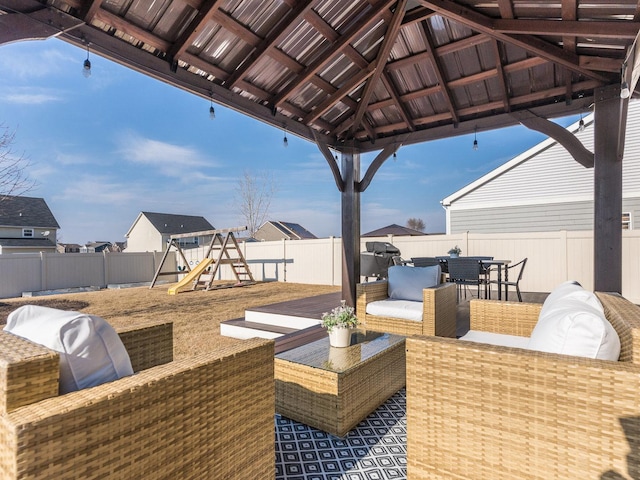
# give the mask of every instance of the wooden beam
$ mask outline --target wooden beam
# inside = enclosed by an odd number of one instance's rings
[[[305,68],[305,71],[298,75],[295,81],[290,83],[285,89],[273,98],[271,103],[277,107],[283,102],[296,90],[310,79],[314,75],[331,59],[341,53],[346,46],[357,36],[363,32],[372,22],[377,21],[380,14],[392,4],[395,0],[381,0],[377,7],[372,10],[369,14],[362,18],[357,22],[330,47],[317,59],[311,64]]]
[[[440,63],[439,57],[435,54],[435,47],[428,29],[426,22],[423,22],[419,30],[424,42],[427,47],[427,51],[437,80],[437,84],[440,86],[442,94],[446,102],[454,124],[458,123],[458,117],[455,105],[448,84],[447,79],[444,75],[442,66]]]
[[[510,19],[493,19],[490,23],[491,27],[495,32],[503,34],[528,35],[553,36],[570,36],[579,37],[602,38],[634,39],[640,28],[640,23],[625,21],[590,21],[564,20]]]
[[[390,53],[396,41],[406,6],[407,0],[399,0],[396,5],[394,14],[389,24],[385,33],[383,42],[376,59],[373,73],[368,79],[363,92],[359,101],[359,105],[355,114],[352,130],[357,130],[361,123],[374,90],[377,85],[382,74]]]
[[[315,142],[321,152],[329,165],[337,187],[339,192],[344,192],[345,186],[340,170],[337,164],[337,159],[333,155],[329,149],[327,144],[319,139],[316,132],[312,130]]]
[[[510,96],[505,73],[503,66],[503,57],[499,42],[494,39],[492,43],[493,43],[493,49],[495,58],[497,79],[500,86],[501,94],[504,106],[504,111],[508,113],[511,109],[509,101]]]
[[[172,62],[174,58],[179,58],[193,44],[195,40],[220,6],[220,0],[204,0],[198,9],[196,15],[178,38],[172,45],[167,53],[168,57]]]
[[[0,45],[13,42],[27,40],[42,40],[58,36],[84,24],[82,21],[50,7],[43,7],[41,4],[37,3],[33,5],[34,10],[27,13],[10,12],[0,16]]]
[[[573,55],[550,43],[531,35],[510,35],[495,31],[494,20],[472,9],[449,0],[419,0],[421,4],[456,22],[466,26],[473,30],[483,33],[505,43],[514,45],[531,53],[563,66],[583,75],[606,84],[609,79],[592,71],[582,68],[579,64],[577,56]]]
[[[360,153],[354,150],[342,152],[342,169],[345,187],[341,194],[342,227],[342,297],[347,305],[355,306],[356,298],[356,284],[360,282],[360,193],[357,189],[357,183],[360,172]]]
[[[228,88],[233,88],[237,83],[241,79],[254,67],[260,58],[265,54],[269,55],[281,41],[294,27],[297,23],[317,2],[317,0],[311,0],[309,1],[301,1],[297,3],[296,7],[287,14],[282,22],[279,23],[276,27],[252,52],[249,57],[230,77],[228,81]]]
[[[622,293],[622,161],[624,150],[624,139],[628,104],[628,100],[621,100],[619,92],[619,84],[597,89],[595,93],[594,122],[595,163],[594,176],[594,286],[596,291],[613,292]]]
[[[514,18],[513,6],[511,0],[498,0],[498,4],[500,15],[503,18],[510,19]]]
[[[398,144],[387,145],[376,157],[372,162],[368,168],[362,180],[358,184],[356,189],[360,192],[364,192],[368,187],[373,179],[375,174],[383,164],[391,155],[395,153],[400,146],[399,142]]]
[[[94,13],[94,20],[102,22],[111,27],[133,37],[139,41],[144,43],[162,52],[167,52],[171,45],[171,43],[138,26],[134,25],[123,18],[113,14],[103,9],[100,9]]]
[[[512,114],[520,123],[530,129],[538,131],[552,138],[565,148],[577,162],[587,168],[593,168],[594,164],[594,154],[587,149],[575,136],[575,135],[559,125],[544,118],[539,117],[528,112],[517,112]]]

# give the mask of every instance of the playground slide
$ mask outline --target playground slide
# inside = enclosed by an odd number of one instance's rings
[[[197,265],[181,280],[177,284],[173,286],[168,289],[168,294],[174,295],[183,289],[191,284],[196,278],[200,276],[213,261],[214,260],[210,258],[206,258]]]

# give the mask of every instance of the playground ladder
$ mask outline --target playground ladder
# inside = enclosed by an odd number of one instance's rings
[[[230,265],[238,284],[254,283],[255,281],[243,255],[238,243],[232,231],[228,231],[223,240],[221,233],[216,233],[213,237],[206,255],[208,258],[214,251],[218,251],[217,259],[213,262],[211,272],[206,273],[211,276],[205,283],[205,289],[210,290],[220,265]],[[194,290],[198,284],[194,283]],[[234,253],[234,257],[229,253]]]

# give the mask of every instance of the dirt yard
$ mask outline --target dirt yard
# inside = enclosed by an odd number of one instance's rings
[[[8,313],[22,305],[33,304],[68,310],[81,311],[102,317],[115,327],[156,320],[170,320],[174,322],[174,355],[176,359],[188,357],[225,343],[238,341],[219,335],[219,325],[221,321],[243,317],[245,309],[290,300],[339,291],[340,287],[272,282],[234,288],[225,288],[208,291],[189,291],[173,295],[167,293],[168,284],[157,286],[152,289],[145,287],[103,290],[95,292],[76,293],[24,298],[0,299],[0,323],[5,324]]]

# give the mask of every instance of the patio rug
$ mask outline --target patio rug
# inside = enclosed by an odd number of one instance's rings
[[[403,388],[365,419],[343,439],[334,436],[279,415],[275,415],[276,455],[276,480],[393,480],[406,479],[406,392]]]

